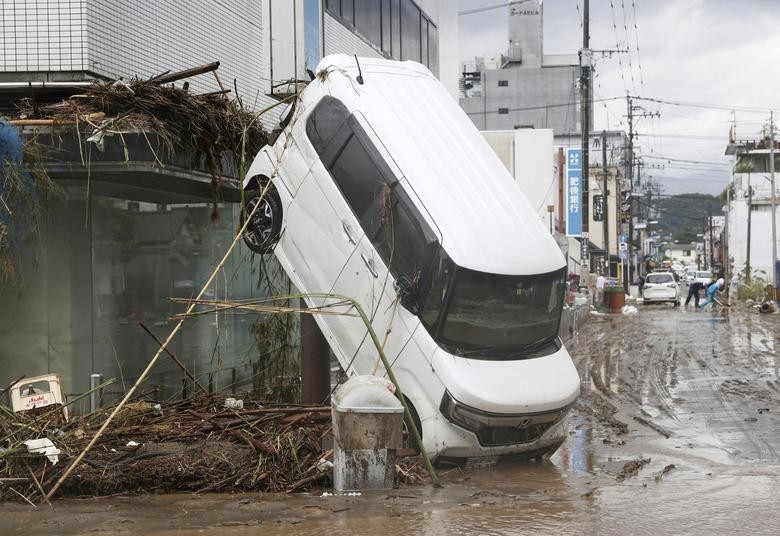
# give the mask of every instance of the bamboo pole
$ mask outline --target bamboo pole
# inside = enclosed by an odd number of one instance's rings
[[[170,352],[167,347],[164,350],[180,368],[185,374],[203,393],[208,394],[208,392],[197,380],[188,370],[182,362],[171,352]],[[139,322],[140,327],[149,334],[158,345],[162,346],[162,343],[157,336],[152,333],[144,324]]]

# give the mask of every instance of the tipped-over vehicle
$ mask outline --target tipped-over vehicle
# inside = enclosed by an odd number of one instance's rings
[[[421,432],[425,449],[440,461],[461,461],[471,457],[540,456],[554,452],[565,439],[568,412],[579,395],[579,376],[558,334],[566,286],[566,261],[554,240],[497,156],[439,81],[421,64],[335,55],[326,57],[283,121],[284,129],[274,144],[261,149],[245,180],[248,211],[261,204],[248,226],[247,245],[256,252],[273,251],[296,287],[304,294],[329,293],[353,297],[367,313],[387,355]],[[359,317],[340,315],[314,315],[346,374],[384,374],[376,349]],[[333,304],[334,299],[306,297],[309,308]]]

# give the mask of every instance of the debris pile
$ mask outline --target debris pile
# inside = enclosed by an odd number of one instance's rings
[[[112,137],[122,147],[125,160],[133,159],[133,154],[126,140],[130,134],[142,135],[144,149],[153,152],[155,163],[161,167],[170,163],[208,171],[212,178],[212,220],[218,217],[217,204],[222,197],[220,190],[225,177],[243,177],[256,153],[269,139],[259,119],[265,110],[253,111],[246,109],[239,97],[229,98],[230,89],[198,94],[191,91],[186,80],[178,86],[172,84],[192,76],[216,70],[219,64],[215,63],[176,73],[167,73],[147,79],[95,81],[80,93],[60,102],[43,104],[32,98],[20,99],[18,114],[7,121],[0,119],[0,288],[21,283],[21,252],[26,242],[35,237],[42,221],[46,199],[61,192],[50,178],[46,167],[62,158],[57,149],[63,138],[74,138],[77,143],[77,156],[89,171],[92,164],[92,156],[103,150],[105,139]]]
[[[194,165],[203,158],[215,181],[220,181],[224,174],[239,172],[240,161],[226,167],[226,157],[231,156],[239,160],[253,157],[261,147],[267,143],[267,135],[258,119],[260,114],[246,110],[240,100],[227,98],[228,90],[199,94],[191,93],[186,82],[180,87],[167,83],[185,78],[190,74],[186,71],[178,74],[159,76],[148,79],[133,78],[129,81],[95,81],[82,92],[58,103],[40,106],[29,99],[22,99],[19,120],[11,122],[20,125],[76,125],[92,141],[98,140],[103,133],[112,134],[135,131],[154,132],[164,140],[170,154],[181,154]],[[201,72],[207,66],[192,71]]]
[[[329,407],[283,406],[267,407],[244,399],[242,408],[233,401],[226,407],[224,397],[207,397],[164,404],[136,401],[126,405],[80,464],[58,490],[57,496],[96,496],[123,493],[154,492],[235,492],[248,491],[291,492],[330,485],[332,450],[324,447],[329,439],[331,420]],[[14,413],[0,404],[0,500],[24,500],[34,503],[44,496],[89,441],[112,407],[64,423],[54,416],[62,411],[56,409],[34,415]],[[423,469],[413,462],[397,466],[398,478],[404,482],[423,482]],[[24,442],[32,439],[48,439],[58,452],[57,459],[28,447]]]

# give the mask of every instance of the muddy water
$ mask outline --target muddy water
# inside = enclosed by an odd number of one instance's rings
[[[470,471],[452,470],[443,474],[444,487],[438,490],[420,486],[386,492],[365,493],[359,497],[321,497],[317,494],[290,496],[200,496],[184,495],[56,501],[53,512],[46,507],[33,508],[15,504],[0,504],[0,534],[143,534],[148,535],[243,534],[410,534],[433,535],[466,534],[716,534],[729,533],[780,534],[780,462],[780,379],[775,349],[780,318],[737,311],[705,312],[659,306],[642,308],[638,315],[595,317],[569,346],[582,378],[583,395],[570,420],[569,439],[549,462],[501,465],[494,468]]]

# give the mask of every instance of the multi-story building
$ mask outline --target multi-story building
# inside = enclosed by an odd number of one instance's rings
[[[461,97],[461,106],[480,130],[509,130],[521,128],[548,128],[559,134],[580,132],[581,116],[579,87],[578,82],[580,76],[579,59],[577,55],[545,55],[543,51],[543,4],[541,0],[529,0],[525,2],[513,2],[508,5],[509,45],[506,54],[491,58],[479,58],[462,66]]]
[[[67,393],[85,392],[92,372],[132,383],[159,346],[139,327],[141,323],[164,337],[170,315],[178,310],[169,297],[191,297],[200,289],[234,237],[240,220],[238,204],[221,203],[219,220],[212,223],[209,173],[181,166],[158,163],[127,143],[129,162],[102,154],[100,163],[66,162],[49,170],[63,194],[47,201],[45,218],[35,240],[23,246],[22,287],[0,289],[0,384],[5,385],[22,375],[60,372]],[[33,97],[38,103],[66,98],[94,79],[142,78],[219,61],[218,78],[211,72],[186,79],[192,93],[230,89],[249,109],[262,110],[290,91],[289,80],[303,80],[324,54],[341,53],[425,62],[457,96],[456,25],[455,4],[444,0],[265,0],[253,1],[171,0],[166,2],[91,0],[0,0],[0,115],[12,115],[20,98]],[[294,319],[291,340],[268,340],[270,329],[256,329],[257,317],[215,314],[187,321],[171,349],[205,385],[215,388],[265,388],[257,382],[278,359],[279,350],[296,352]],[[267,259],[251,256],[240,246],[226,263],[208,297],[254,298],[268,294],[270,282],[289,291],[285,275]],[[162,360],[148,381],[167,397],[182,387],[182,373],[171,361]],[[225,177],[225,191],[235,188],[237,177]],[[264,123],[270,130],[277,121],[271,112]]]
[[[727,217],[725,221],[727,250],[731,272],[734,276],[745,275],[746,267],[750,268],[751,276],[759,276],[769,282],[773,282],[772,259],[772,238],[771,183],[769,179],[769,137],[756,141],[733,141],[727,146],[726,154],[735,156],[733,172],[728,191]],[[775,141],[775,169],[780,171],[780,146]]]

